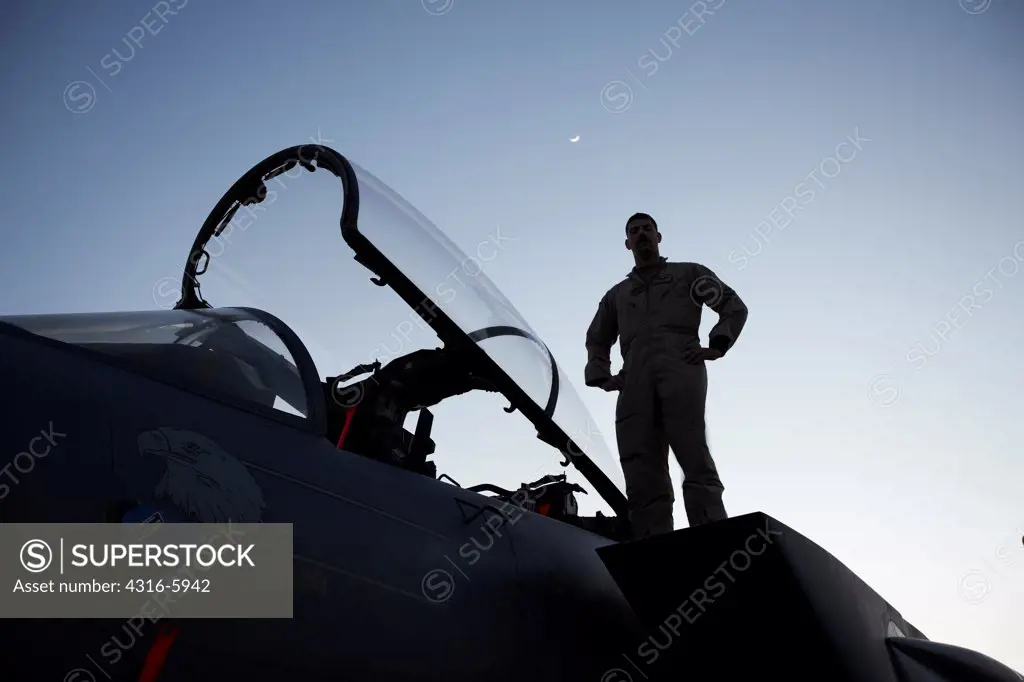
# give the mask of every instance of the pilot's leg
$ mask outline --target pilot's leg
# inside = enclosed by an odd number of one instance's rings
[[[706,439],[705,408],[707,392],[707,371],[704,363],[692,365],[679,361],[666,364],[658,375],[657,390],[660,399],[661,413],[669,443],[683,472],[683,499],[690,527],[725,519],[727,515],[722,498],[724,488],[711,455]]]
[[[674,497],[668,463],[668,441],[658,419],[652,387],[648,382],[633,386],[627,377],[626,385],[620,393],[616,409],[616,434],[620,460],[625,480],[631,528],[634,539],[670,532],[674,529],[672,512]]]

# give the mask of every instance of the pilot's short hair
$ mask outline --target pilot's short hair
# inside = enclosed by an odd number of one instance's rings
[[[646,213],[640,212],[635,213],[627,219],[625,229],[628,234],[628,227],[629,223],[637,219],[645,219],[650,221],[656,230],[658,229],[657,223],[653,217]]]

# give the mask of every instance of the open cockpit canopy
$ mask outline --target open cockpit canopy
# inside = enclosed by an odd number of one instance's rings
[[[413,311],[416,322],[429,329],[475,373],[485,377],[510,403],[506,411],[519,411],[533,424],[540,439],[555,449],[582,474],[615,512],[625,514],[625,497],[611,480],[617,467],[597,427],[543,340],[483,271],[482,265],[505,246],[500,228],[469,257],[422,214],[372,174],[352,164],[334,150],[316,143],[278,151],[252,168],[233,185],[213,209],[193,243],[182,278],[180,298],[172,311],[7,318],[8,322],[47,337],[96,350],[236,400],[244,400],[276,418],[298,420],[307,428],[323,431],[326,417],[321,377],[305,344],[286,323],[256,308],[218,308],[204,300],[199,283],[234,232],[245,230],[287,186],[292,193],[293,169],[325,169],[342,181],[341,236],[357,262],[370,271],[374,285],[392,288]],[[309,289],[271,309],[286,318],[296,308],[308,308],[329,316],[345,303],[320,292],[314,283],[301,283]],[[289,255],[272,253],[273,257],[294,264]],[[327,371],[346,372],[350,367],[329,367]],[[314,272],[322,280],[335,274]]]

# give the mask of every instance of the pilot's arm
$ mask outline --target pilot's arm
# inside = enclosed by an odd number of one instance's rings
[[[699,266],[698,277],[693,289],[695,298],[718,314],[719,319],[709,334],[709,347],[719,351],[724,355],[736,342],[744,326],[748,316],[748,308],[734,290],[722,281],[713,271],[706,267]]]
[[[592,387],[600,387],[612,377],[610,369],[610,352],[619,334],[613,290],[605,294],[600,301],[597,311],[588,329],[586,336],[586,346],[588,353],[588,361],[584,372],[585,384]]]

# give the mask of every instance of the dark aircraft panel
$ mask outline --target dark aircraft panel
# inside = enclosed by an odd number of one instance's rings
[[[294,522],[295,526],[296,574],[319,573],[320,587],[299,584],[295,604],[296,621],[318,623],[315,629],[301,630],[286,623],[239,623],[237,635],[221,640],[220,649],[238,654],[277,651],[302,652],[302,660],[313,668],[336,665],[359,670],[374,661],[378,669],[388,661],[396,642],[409,647],[457,613],[465,632],[461,647],[470,641],[484,655],[492,619],[515,604],[503,601],[497,586],[515,576],[515,561],[505,538],[497,538],[486,553],[490,570],[473,575],[446,603],[437,604],[424,597],[423,577],[436,568],[455,573],[445,557],[458,558],[459,547],[486,521],[485,517],[467,524],[465,519],[481,508],[483,497],[336,449],[325,439],[279,427],[244,412],[210,403],[197,411],[194,396],[163,385],[123,387],[123,391],[149,393],[151,401],[122,403],[116,410],[117,478],[125,483],[125,494],[148,504],[167,505],[193,521]],[[459,654],[454,642],[444,641],[419,654],[434,665],[443,666],[442,657]],[[388,631],[390,643],[366,634]],[[190,464],[187,454],[190,445],[200,456]],[[342,648],[334,645],[340,636],[352,645]],[[485,546],[490,538],[484,529],[478,542]],[[205,623],[193,623],[189,629],[207,630]],[[468,499],[462,508],[455,502],[460,497]]]
[[[581,531],[535,514],[521,512],[514,520],[509,531],[513,538],[519,570],[516,588],[516,602],[521,610],[520,621],[526,625],[515,635],[521,650],[538,652],[535,657],[524,657],[523,665],[533,666],[523,671],[526,679],[584,680],[588,682],[601,682],[609,667],[609,652],[614,657],[626,644],[642,641],[643,629],[621,593],[612,576],[597,558],[595,551],[612,543],[609,539]]]
[[[1019,682],[1024,676],[987,656],[964,648],[913,637],[891,637],[887,641],[894,667],[901,682],[952,682],[960,680],[968,680],[982,682]]]
[[[671,661],[700,661],[724,679],[745,679],[764,669],[764,661],[783,662],[792,679],[823,679],[854,682],[900,682],[892,668],[885,642],[894,626],[906,636],[925,637],[880,596],[828,552],[787,526],[759,512],[711,525],[678,531],[643,542],[612,545],[598,551],[633,607],[651,629],[653,638],[636,649],[634,659],[639,666],[655,670]],[[740,641],[743,655],[734,655]]]
[[[0,417],[0,471],[0,522],[52,522],[105,521],[106,507],[102,499],[112,496],[110,473],[112,469],[110,405],[116,398],[107,384],[86,373],[76,372],[77,365],[66,356],[39,352],[29,337],[19,333],[16,337],[0,336],[0,383],[4,388],[3,413]],[[83,402],[91,407],[82,410]]]
[[[50,353],[39,348],[34,338],[0,323],[0,383],[4,387],[3,414],[0,420],[0,493],[0,522],[103,522],[108,520],[108,502],[117,497],[111,475],[113,469],[109,409],[115,397],[108,385],[93,374],[79,372],[80,365],[67,355]],[[55,641],[75,641],[97,652],[102,640],[90,642],[95,623],[73,620],[0,621],[4,629],[0,651],[0,678],[13,680],[60,679],[74,667],[66,654],[63,663],[55,652]],[[13,632],[24,635],[24,640],[13,639]]]

